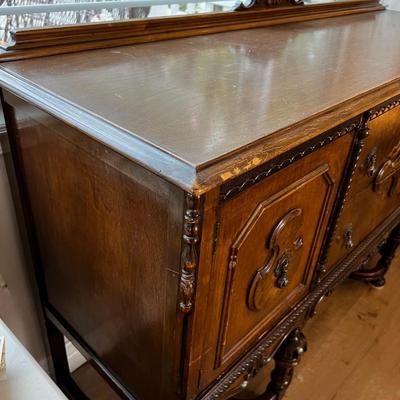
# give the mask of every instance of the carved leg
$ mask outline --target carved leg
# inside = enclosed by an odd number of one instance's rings
[[[395,255],[397,249],[400,243],[400,224],[393,229],[386,242],[380,250],[381,257],[378,262],[375,268],[370,270],[362,270],[357,271],[352,274],[352,278],[366,281],[371,285],[376,288],[380,288],[384,286],[385,282],[385,276]]]
[[[371,286],[378,289],[379,288],[383,287],[385,285],[386,281],[385,277],[380,277],[369,281],[368,282]]]
[[[305,337],[299,329],[295,329],[285,340],[277,352],[274,357],[275,363],[275,367],[271,374],[271,380],[267,387],[266,392],[257,398],[257,400],[278,400],[282,399],[292,380],[294,368],[299,363],[302,353],[307,350],[307,345]]]

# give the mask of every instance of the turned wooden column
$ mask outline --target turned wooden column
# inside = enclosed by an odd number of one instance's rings
[[[275,363],[275,367],[271,373],[271,380],[267,387],[266,392],[257,398],[256,400],[278,400],[282,399],[292,380],[295,366],[297,366],[300,361],[302,355],[307,349],[307,344],[305,336],[300,329],[297,328],[290,333],[274,356]]]
[[[400,243],[400,223],[392,231],[387,240],[381,248],[380,251],[381,257],[378,262],[375,268],[368,270],[362,270],[357,271],[352,274],[352,278],[359,280],[363,280],[368,282],[373,286],[378,288],[384,286],[385,282],[385,275],[387,272],[395,255],[397,249]]]

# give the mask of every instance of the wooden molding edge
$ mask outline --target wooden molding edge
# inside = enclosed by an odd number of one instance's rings
[[[244,191],[248,188],[254,185],[304,157],[323,147],[345,135],[356,131],[360,117],[356,117],[343,125],[336,127],[307,142],[304,146],[300,146],[285,153],[283,156],[261,165],[239,176],[235,179],[229,181],[225,184],[221,184],[220,195],[220,202],[228,200]]]
[[[305,119],[262,138],[242,148],[226,154],[222,157],[209,163],[197,166],[196,189],[198,193],[202,193],[213,187],[225,185],[230,181],[239,180],[241,176],[276,159],[280,156],[312,140],[323,133],[335,128],[358,116],[364,112],[374,108],[383,103],[400,95],[400,77],[381,85],[338,104],[317,114],[312,115]]]
[[[87,50],[181,38],[230,31],[263,27],[287,23],[319,19],[382,10],[386,8],[376,0],[353,0],[330,3],[291,7],[274,7],[262,9],[214,13],[186,16],[179,16],[114,22],[110,23],[94,23],[84,25],[22,29],[17,31],[13,34],[13,42],[0,49],[0,61],[8,61]]]
[[[283,154],[309,141],[366,111],[375,107],[396,96],[400,95],[400,77],[356,96],[295,124],[278,131],[231,153],[227,153],[223,157],[215,159],[210,163],[199,165],[192,165],[170,153],[162,150],[155,145],[142,139],[133,132],[128,131],[66,100],[15,74],[0,68],[0,85],[14,95],[31,103],[51,115],[106,145],[123,156],[131,160],[188,192],[200,196],[212,189],[235,179],[239,176],[273,160]],[[279,135],[279,146],[275,145]],[[256,159],[257,163],[252,162]]]
[[[79,107],[65,99],[59,97],[17,75],[11,73],[0,68],[0,85],[13,95],[30,103],[51,115],[100,142],[127,158],[133,161],[154,173],[161,176],[186,191],[191,192],[196,175],[196,171],[194,167],[171,154],[163,151],[154,145],[143,140],[134,134],[107,121],[85,109]],[[6,102],[10,100],[7,92],[3,92]]]

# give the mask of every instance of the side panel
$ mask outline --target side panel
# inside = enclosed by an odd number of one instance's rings
[[[179,383],[179,367],[182,327],[181,313],[177,310],[183,213],[183,192],[155,175],[36,108],[6,93],[5,100],[19,166],[22,172],[26,195],[38,248],[39,259],[47,294],[46,305],[61,316],[115,375],[141,400],[175,399]]]
[[[18,228],[18,207],[12,185],[14,176],[10,159],[9,149],[4,126],[0,130],[0,260],[0,311],[2,319],[39,363],[47,369],[45,345],[39,321],[40,315],[37,305],[35,293],[31,286],[31,274],[27,273],[26,266],[27,262],[24,251],[23,242],[23,233]],[[0,118],[2,121],[2,109]]]

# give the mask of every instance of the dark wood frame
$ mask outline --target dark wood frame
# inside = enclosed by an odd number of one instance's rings
[[[153,18],[114,22],[110,23],[95,23],[70,26],[21,29],[12,33],[12,43],[3,45],[0,51],[0,61],[6,61],[44,56],[48,55],[68,53],[85,50],[118,46],[172,39],[229,31],[263,27],[286,23],[332,17],[382,10],[384,6],[380,4],[378,0],[352,0],[330,3],[309,5],[291,4],[284,0],[279,0],[280,5],[269,6],[269,2],[260,3],[256,1],[250,8],[241,7],[237,11],[173,17]]]

